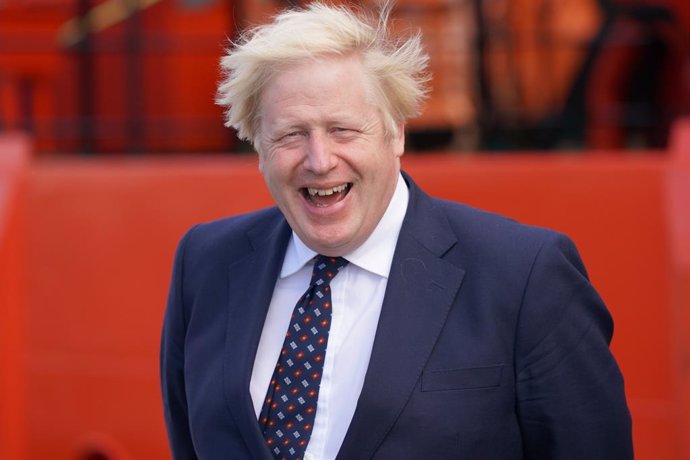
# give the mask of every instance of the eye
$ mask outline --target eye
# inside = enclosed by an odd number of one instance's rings
[[[305,134],[305,132],[303,131],[294,131],[286,134],[284,137],[295,137],[300,136]]]
[[[351,127],[336,126],[330,129],[330,134],[337,139],[347,140],[351,140],[357,137],[362,132],[358,130]]]

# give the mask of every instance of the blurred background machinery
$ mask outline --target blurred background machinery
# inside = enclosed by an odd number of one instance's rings
[[[399,0],[394,10],[395,25],[401,29],[421,28],[431,59],[434,88],[423,115],[409,124],[408,144],[411,150],[453,149],[460,150],[656,147],[666,146],[670,123],[677,116],[690,113],[690,2],[679,0]],[[212,103],[219,75],[218,61],[229,41],[245,26],[261,23],[279,8],[304,2],[269,0],[239,1],[221,0],[1,0],[0,5],[0,130],[24,130],[32,135],[40,154],[99,153],[225,152],[246,150],[222,124],[222,111]],[[375,0],[359,2],[364,9],[375,5]]]

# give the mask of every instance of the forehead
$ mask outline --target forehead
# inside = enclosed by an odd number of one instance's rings
[[[321,108],[334,114],[338,112],[346,113],[365,108],[369,109],[373,105],[373,86],[365,72],[360,59],[356,56],[329,56],[297,63],[278,70],[265,86],[260,99],[261,115],[272,117],[289,114],[294,111],[309,109],[315,110]]]

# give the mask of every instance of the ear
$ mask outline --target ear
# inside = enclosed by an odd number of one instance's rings
[[[391,146],[396,157],[399,158],[404,154],[405,146],[405,125],[402,121],[397,124],[397,129],[398,133],[392,137],[391,142]]]
[[[260,144],[258,137],[252,142],[255,151],[258,157],[258,167],[259,171],[263,174],[264,162],[264,155],[263,150]]]

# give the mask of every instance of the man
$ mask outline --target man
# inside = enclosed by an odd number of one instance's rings
[[[227,124],[255,145],[263,178],[279,207],[196,226],[185,235],[178,248],[163,330],[161,364],[165,416],[173,454],[176,459],[566,459],[632,459],[630,420],[621,375],[608,347],[612,332],[611,316],[590,284],[576,250],[568,239],[552,231],[520,225],[504,218],[427,196],[399,167],[404,147],[404,122],[416,113],[425,92],[427,58],[417,35],[400,42],[386,34],[387,6],[377,22],[344,9],[314,4],[303,10],[287,11],[242,38],[221,62],[227,74],[219,89],[218,102],[227,107]]]

